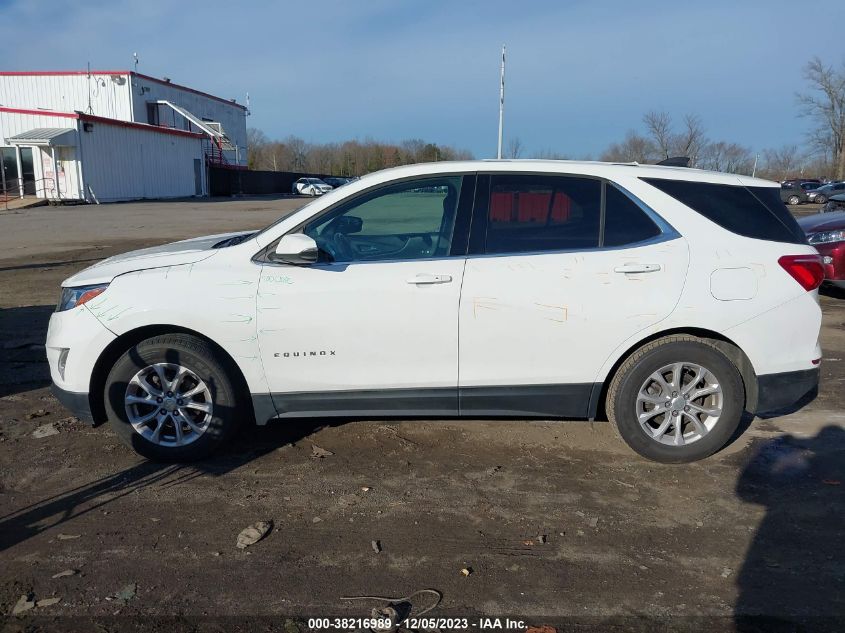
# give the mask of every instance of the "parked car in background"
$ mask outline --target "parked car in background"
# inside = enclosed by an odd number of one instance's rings
[[[845,211],[836,211],[829,213],[823,213],[803,217],[797,221],[808,237],[808,242],[817,249],[822,256],[825,273],[825,281],[845,289]],[[843,198],[845,204],[845,196],[836,196]]]
[[[783,185],[788,185],[792,187],[799,187],[807,191],[821,187],[824,183],[818,179],[790,179],[782,182]]]
[[[47,334],[46,351],[56,396],[83,419],[109,422],[122,441],[150,459],[178,461],[202,458],[227,441],[240,423],[299,417],[519,416],[594,419],[606,415],[634,451],[657,462],[690,462],[712,454],[731,440],[745,412],[775,412],[799,402],[817,387],[821,352],[818,342],[822,316],[816,291],[824,276],[821,258],[779,197],[779,184],[755,178],[681,168],[568,161],[465,161],[405,166],[373,173],[311,202],[262,231],[197,238],[109,258],[66,279]]]
[[[833,182],[807,192],[807,195],[810,202],[821,204],[825,204],[831,195],[834,195],[838,193],[845,193],[845,182]]]
[[[332,190],[334,188],[319,178],[305,177],[299,179],[293,183],[292,189],[292,193],[302,195],[308,195],[314,197],[322,195]]]
[[[327,177],[322,180],[331,186],[336,189],[349,183],[353,179],[345,177]]]
[[[799,184],[793,184],[783,183],[781,186],[780,197],[783,202],[790,205],[796,205],[808,202],[809,198],[805,190]]]
[[[822,213],[828,213],[843,210],[845,210],[845,194],[836,194],[831,196],[826,204],[822,210]]]

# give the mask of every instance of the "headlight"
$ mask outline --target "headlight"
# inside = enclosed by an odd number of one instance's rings
[[[831,231],[815,233],[809,236],[808,241],[811,244],[819,244],[836,242],[841,241],[845,241],[845,230],[834,230],[836,231]]]
[[[74,287],[62,288],[62,290],[56,311],[65,311],[84,304],[99,295],[106,290],[109,284],[94,285]]]

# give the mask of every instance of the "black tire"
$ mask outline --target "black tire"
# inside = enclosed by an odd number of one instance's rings
[[[824,204],[827,202],[827,198],[823,195],[817,195],[815,198],[814,202],[818,204]]]
[[[235,433],[242,409],[234,383],[224,364],[218,361],[211,345],[202,339],[186,334],[170,334],[149,338],[130,348],[116,361],[106,380],[104,398],[105,408],[111,427],[124,443],[141,455],[153,461],[170,462],[189,462],[207,457]],[[174,363],[188,369],[204,381],[210,392],[212,406],[211,419],[205,431],[190,443],[183,446],[163,446],[146,439],[132,427],[125,406],[125,398],[129,382],[138,372],[155,363]]]
[[[740,372],[730,359],[711,343],[705,339],[687,335],[672,335],[655,340],[642,347],[625,360],[612,379],[607,393],[606,408],[610,422],[615,425],[620,436],[635,452],[648,459],[663,463],[686,463],[702,459],[714,453],[724,446],[736,431],[745,409],[745,390]],[[670,446],[656,441],[642,428],[636,416],[637,395],[641,387],[652,373],[665,366],[677,362],[689,362],[698,364],[710,370],[721,386],[723,399],[721,414],[713,429],[695,441],[681,446]]]
[[[794,206],[800,204],[800,198],[797,196],[790,196],[788,199],[788,204]]]

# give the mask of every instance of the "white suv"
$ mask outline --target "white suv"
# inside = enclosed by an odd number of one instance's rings
[[[824,275],[821,260],[781,201],[778,184],[741,176],[669,167],[558,161],[481,161],[406,166],[372,174],[316,200],[260,232],[199,238],[110,258],[67,279],[46,342],[56,396],[79,416],[95,423],[108,419],[119,436],[142,455],[162,461],[201,458],[225,441],[240,422],[304,416],[421,416],[610,418],[628,444],[641,455],[661,462],[687,462],[713,454],[732,437],[744,412],[774,411],[798,403],[818,386],[821,314],[816,290]]]

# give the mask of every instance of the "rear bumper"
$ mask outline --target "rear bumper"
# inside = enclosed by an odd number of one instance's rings
[[[818,391],[820,368],[815,368],[804,370],[762,375],[758,377],[758,397],[756,411],[758,415],[770,414],[789,409],[800,403],[805,405],[804,398],[812,399]]]
[[[94,420],[90,405],[89,394],[69,391],[62,389],[54,383],[51,386],[51,391],[64,407],[71,411],[76,417],[85,422],[93,424]]]

